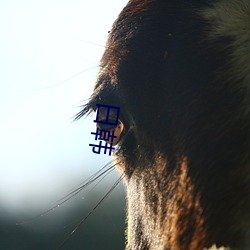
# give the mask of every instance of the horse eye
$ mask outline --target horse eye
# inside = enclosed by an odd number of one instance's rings
[[[99,123],[98,122],[96,126],[100,129],[103,130],[107,130],[111,132],[114,131],[114,136],[115,136],[117,137],[113,138],[113,145],[116,145],[119,141],[124,130],[124,126],[123,121],[122,123],[119,119],[118,122],[117,126],[105,124]],[[111,143],[111,137],[108,142],[107,140],[108,143]]]
[[[115,125],[111,125],[107,124],[98,123],[97,126],[99,129],[104,130],[111,130],[116,128],[116,126]]]

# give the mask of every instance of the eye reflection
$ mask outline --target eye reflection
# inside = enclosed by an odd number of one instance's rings
[[[115,131],[114,132],[114,136],[116,136],[116,138],[113,138],[113,145],[115,145],[119,142],[121,135],[124,130],[124,125],[119,119],[118,121],[118,125],[116,126],[105,124],[99,123],[95,126],[101,130],[107,130],[111,132]],[[111,143],[111,139],[108,141],[106,142]]]

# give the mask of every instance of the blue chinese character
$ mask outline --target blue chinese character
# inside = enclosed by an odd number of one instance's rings
[[[96,104],[97,108],[97,112],[96,119],[94,122],[108,125],[106,127],[110,127],[110,130],[100,129],[101,128],[105,127],[100,125],[98,129],[98,126],[97,129],[95,133],[91,131],[91,134],[95,135],[95,140],[100,140],[99,145],[91,144],[88,145],[93,147],[92,151],[95,153],[100,154],[101,148],[104,148],[104,154],[106,154],[108,148],[109,150],[109,155],[111,155],[111,151],[114,149],[113,144],[113,139],[118,137],[114,135],[115,132],[113,128],[115,128],[118,124],[119,113],[120,109],[119,107],[111,106],[106,105]],[[105,141],[105,146],[102,145],[102,141]],[[110,144],[108,147],[108,143]],[[98,148],[98,150],[95,149]]]
[[[114,130],[110,131],[108,130],[104,130],[97,128],[96,133],[92,132],[91,133],[91,134],[96,135],[95,138],[96,141],[97,139],[107,141],[110,143],[113,143],[113,139],[117,137],[117,136],[114,135]],[[99,134],[99,138],[98,137]]]
[[[93,146],[93,150],[91,150],[95,153],[100,154],[101,148],[103,148],[105,149],[104,153],[105,155],[108,148],[110,150],[108,155],[111,155],[111,150],[116,148],[113,147],[113,139],[117,137],[114,134],[114,129],[112,132],[107,130],[102,130],[98,128],[97,127],[96,133],[92,132],[90,133],[95,135],[95,140],[97,140],[97,139],[106,141],[106,142],[105,146],[102,146],[102,142],[99,143],[99,145],[91,144],[88,145]],[[95,149],[95,147],[98,147],[99,149],[97,152]],[[107,142],[111,143],[110,144],[110,146],[107,145]]]
[[[104,105],[100,104],[96,104],[97,108],[98,106],[97,111],[96,120],[94,120],[94,122],[99,123],[106,124],[110,125],[117,126],[118,122],[120,108],[119,107]],[[104,112],[106,117],[104,120],[102,116],[101,117],[101,120],[97,120],[100,118],[99,115],[99,113],[102,108],[102,115],[103,115]],[[116,115],[115,119],[114,120],[114,115]]]
[[[112,149],[116,149],[114,148],[112,142],[108,147],[108,143],[106,141],[105,146],[102,146],[102,140],[101,142],[100,140],[99,145],[91,144],[88,145],[93,146],[92,152],[93,151],[95,153],[100,154],[101,148],[102,148],[106,149],[104,150],[104,154],[106,154],[107,149],[109,149],[109,155],[111,155],[111,153]],[[95,150],[96,147],[98,147],[98,151]]]

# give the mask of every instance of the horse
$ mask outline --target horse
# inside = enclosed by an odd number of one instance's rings
[[[126,250],[250,249],[250,89],[250,1],[243,0],[130,0],[121,12],[109,32],[104,54],[101,59],[98,78],[92,96],[76,117],[79,118],[97,110],[97,104],[121,107],[117,126],[106,127],[109,131],[114,131],[117,137],[116,148],[113,152],[113,158],[117,168],[124,176],[127,196],[127,237]],[[106,111],[100,111],[101,118]]]

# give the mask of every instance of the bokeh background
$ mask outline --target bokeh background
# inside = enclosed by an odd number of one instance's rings
[[[113,22],[128,0],[22,0],[0,0],[0,7],[0,122],[0,250],[48,250],[57,248],[82,218],[88,214],[120,176],[114,171],[91,187],[83,191],[52,211],[22,225],[15,224],[42,214],[62,197],[88,177],[95,173],[111,160],[109,156],[94,154],[89,144],[95,142],[91,132],[95,131],[94,116],[74,122],[73,118],[90,95],[96,80],[99,61],[103,52],[107,36]],[[68,240],[61,249],[118,250],[124,248],[125,209],[126,205],[124,187],[121,183]]]

